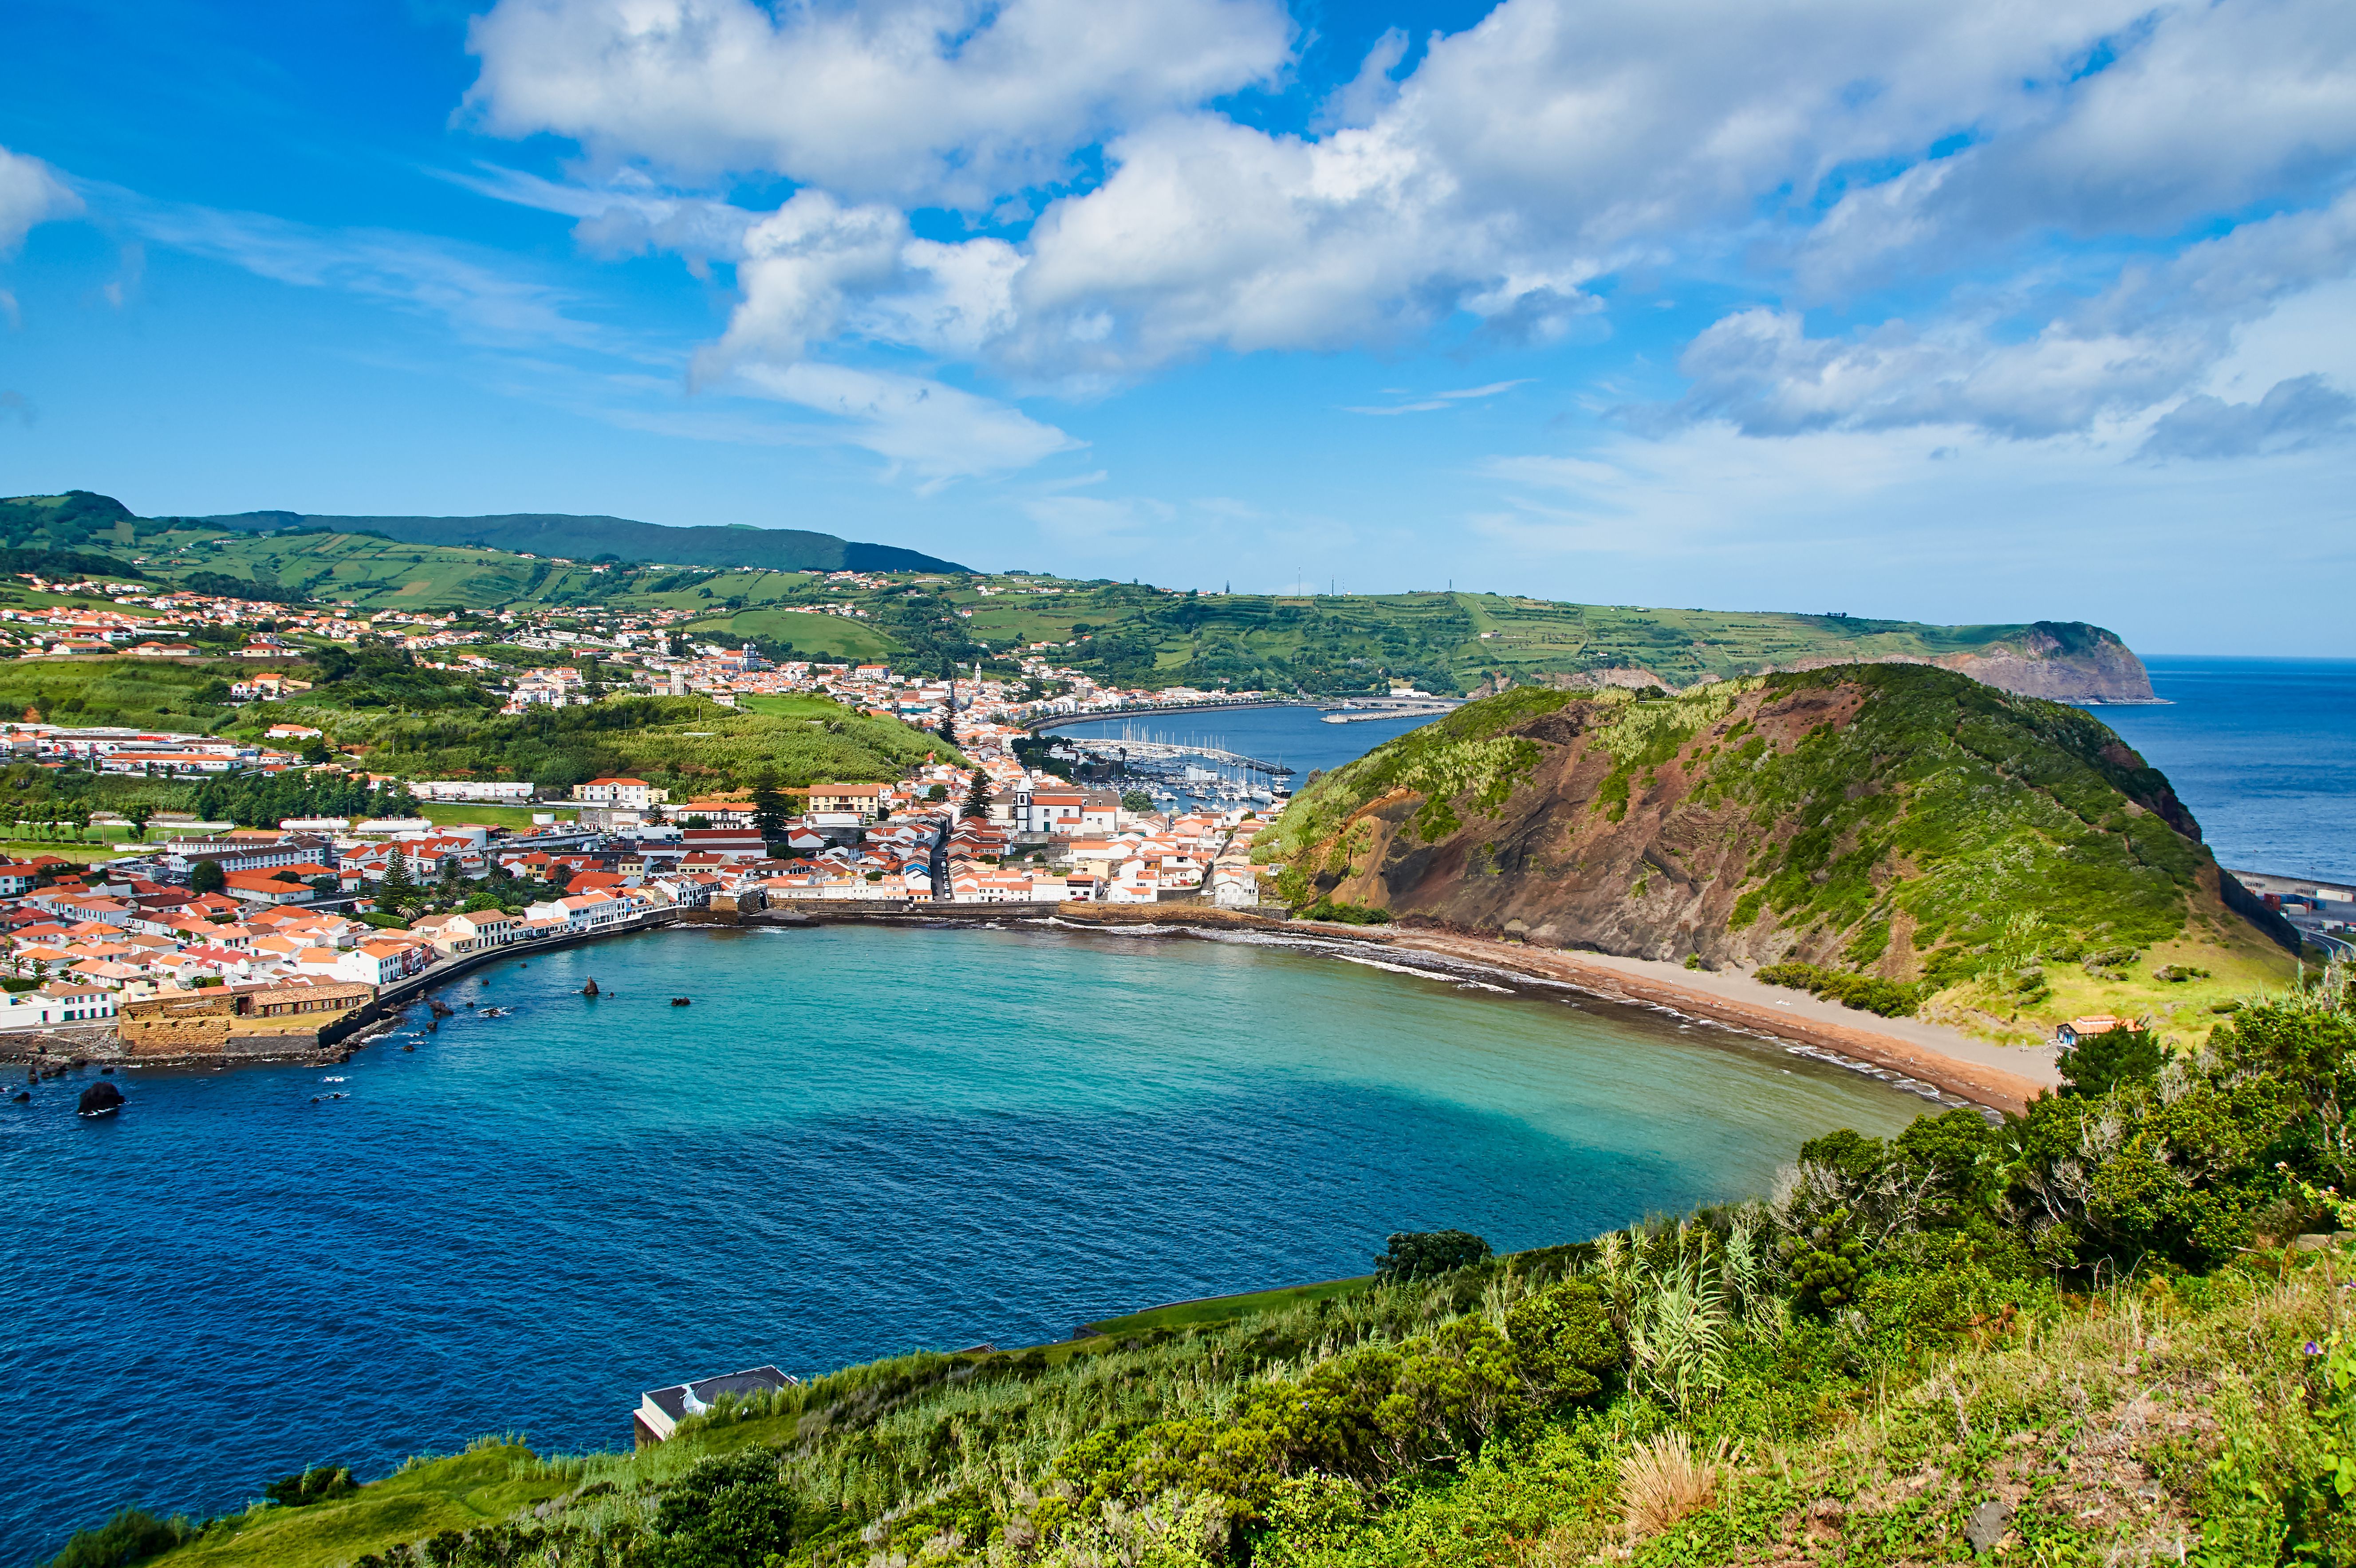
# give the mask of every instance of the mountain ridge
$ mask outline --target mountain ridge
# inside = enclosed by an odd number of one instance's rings
[[[934,571],[970,574],[970,568],[913,549],[857,541],[810,530],[708,525],[671,527],[605,515],[519,513],[460,517],[325,515],[266,510],[196,517],[203,525],[252,533],[315,528],[380,534],[402,543],[470,547],[591,560],[610,554],[623,560],[694,566],[744,567],[780,571]]]
[[[223,515],[142,517],[114,497],[83,489],[0,498],[0,546],[71,550],[91,546],[134,546],[142,538],[195,527],[250,534],[327,530],[375,534],[404,543],[464,546],[590,560],[608,554],[625,561],[789,571],[937,571],[969,575],[973,569],[912,549],[857,541],[810,530],[762,528],[744,525],[669,527],[604,515],[521,513],[446,517],[407,516],[345,517],[271,509]]]

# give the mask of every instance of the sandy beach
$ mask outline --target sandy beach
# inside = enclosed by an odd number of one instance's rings
[[[1979,1104],[2018,1114],[2030,1098],[2061,1083],[2051,1052],[2003,1046],[1945,1027],[1908,1019],[1884,1019],[1730,972],[1694,971],[1671,964],[1591,953],[1531,948],[1523,944],[1425,931],[1384,932],[1387,945],[1473,961],[1565,983],[1604,997],[1668,1007],[1679,1012],[1834,1052],[1904,1073]]]
[[[2051,1050],[2027,1050],[1997,1044],[1944,1026],[1909,1019],[1885,1019],[1727,971],[1688,970],[1672,964],[1580,951],[1559,950],[1420,928],[1277,920],[1241,912],[1172,905],[1065,905],[1057,918],[1077,925],[1155,924],[1243,929],[1348,941],[1433,955],[1563,983],[1607,998],[1665,1007],[1686,1015],[1845,1056],[1912,1077],[1974,1104],[2019,1114],[2032,1097],[2061,1083]]]

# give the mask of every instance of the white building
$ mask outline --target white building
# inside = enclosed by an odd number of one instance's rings
[[[572,797],[576,803],[643,809],[649,805],[669,802],[669,791],[655,788],[643,780],[626,777],[603,777],[573,787]]]
[[[413,798],[434,802],[469,802],[516,805],[527,804],[532,799],[534,785],[529,781],[514,782],[467,780],[412,781],[408,787]]]

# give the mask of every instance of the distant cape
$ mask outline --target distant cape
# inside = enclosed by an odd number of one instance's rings
[[[795,571],[922,571],[967,572],[972,569],[908,549],[848,540],[816,531],[732,526],[669,527],[614,517],[554,514],[513,514],[469,517],[336,516],[267,510],[201,517],[202,524],[248,532],[272,532],[294,528],[378,534],[403,543],[483,548],[589,560],[609,556],[624,561]]]

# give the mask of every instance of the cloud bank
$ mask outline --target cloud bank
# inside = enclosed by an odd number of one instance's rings
[[[2150,424],[2147,456],[2190,457],[2330,434],[2330,386],[2265,397],[2229,439],[2211,379],[2243,325],[2356,267],[2356,226],[2343,188],[2356,148],[2356,9],[2334,0],[1998,0],[1975,7],[1892,6],[1871,0],[1506,0],[1468,31],[1433,38],[1402,78],[1411,41],[1395,28],[1297,133],[1260,128],[1222,109],[1222,95],[1273,85],[1298,64],[1281,10],[1246,0],[1182,0],[1135,8],[1043,0],[759,6],[747,0],[502,0],[470,34],[483,67],[467,111],[496,134],[573,137],[602,180],[539,199],[579,213],[585,244],[712,254],[737,264],[738,304],[697,374],[769,372],[862,347],[974,365],[1020,389],[1100,391],[1202,354],[1550,342],[1604,315],[1609,283],[1637,271],[1761,291],[1696,334],[1679,357],[1680,394],[1622,411],[1643,432],[1719,421],[1754,437],[1941,425],[2019,441]],[[774,211],[744,212],[690,188],[723,170],[786,178],[801,187]],[[912,212],[957,208],[983,231],[948,240],[917,238]],[[1862,325],[1811,325],[1828,303]]]

